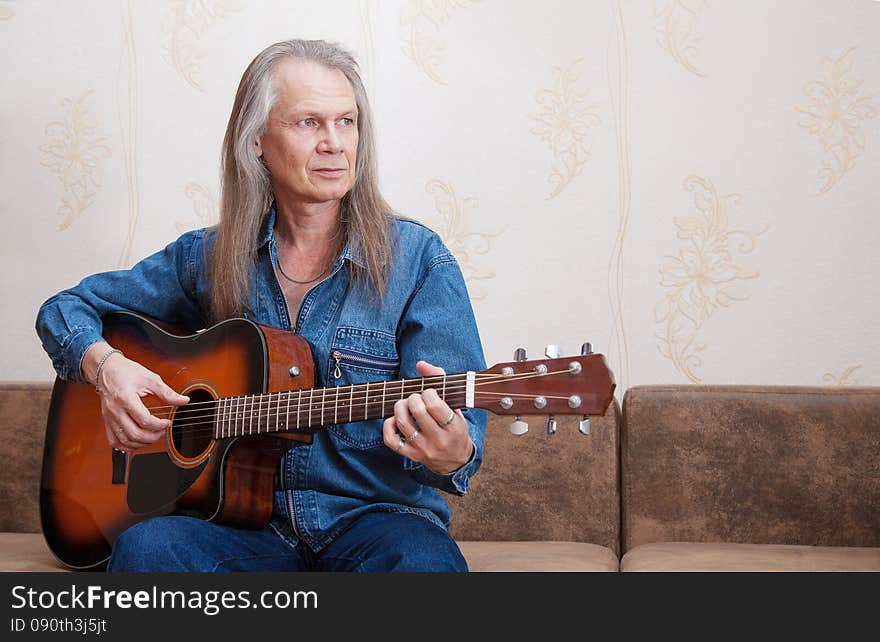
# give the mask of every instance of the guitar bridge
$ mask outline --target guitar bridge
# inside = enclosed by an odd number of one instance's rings
[[[126,480],[127,464],[127,456],[125,452],[113,448],[112,453],[112,475],[111,484],[124,484]]]

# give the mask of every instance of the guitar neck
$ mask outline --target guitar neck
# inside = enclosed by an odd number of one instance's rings
[[[430,388],[435,389],[441,398],[452,408],[472,407],[473,401],[474,373],[466,373],[333,387],[307,389],[222,398],[215,401],[210,409],[213,416],[214,438],[221,438],[280,432],[314,432],[324,425],[355,422],[387,417],[392,414],[395,402]]]

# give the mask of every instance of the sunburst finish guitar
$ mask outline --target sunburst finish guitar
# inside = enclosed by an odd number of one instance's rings
[[[175,409],[150,396],[142,400],[154,415],[173,421],[161,440],[131,453],[118,452],[108,445],[98,396],[92,386],[56,379],[48,416],[40,494],[42,529],[51,551],[64,565],[83,570],[101,567],[109,557],[114,541],[126,528],[155,515],[181,514],[245,528],[262,528],[271,518],[275,472],[290,440],[311,441],[313,433],[325,425],[348,423],[391,416],[395,401],[431,387],[453,408],[481,407],[497,414],[603,415],[612,400],[615,383],[602,354],[502,363],[483,371],[314,389],[314,363],[309,345],[298,335],[240,319],[227,320],[197,334],[181,335],[134,314],[115,313],[104,318],[104,337],[110,344],[157,374],[172,388],[191,398],[189,404]]]

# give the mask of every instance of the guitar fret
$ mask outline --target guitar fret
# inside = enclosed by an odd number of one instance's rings
[[[369,397],[369,381],[366,384],[365,396],[364,407],[364,420],[368,420]]]
[[[326,412],[329,402],[327,396],[329,387],[308,389],[309,397],[306,401],[308,410],[307,418],[303,419],[303,390],[270,392],[265,394],[242,395],[218,398],[215,402],[215,412],[212,418],[214,438],[225,438],[256,434],[307,429],[313,426],[323,426],[331,421]],[[378,381],[347,385],[348,400],[343,398],[346,386],[334,386],[331,390],[333,407],[332,424],[346,421],[344,404],[348,404],[348,423],[386,417],[386,413],[394,411],[386,407],[396,399],[405,400],[407,395],[425,391],[429,386],[425,377],[416,379],[400,379],[398,392],[389,395],[388,384],[397,384],[399,381],[381,381],[381,398],[372,400],[378,393],[373,389]],[[448,375],[442,375],[440,397],[452,407],[462,407],[466,402],[466,392],[457,392],[453,389],[447,390]],[[355,403],[355,392],[359,392],[363,384],[363,417],[355,420]],[[318,402],[315,398],[315,390],[320,390],[320,417],[315,417],[313,413]],[[296,414],[296,425],[292,425],[290,416],[292,409]],[[298,392],[296,407],[292,408],[293,392]],[[282,401],[285,396],[285,407],[282,411]],[[274,429],[271,423],[274,414]]]

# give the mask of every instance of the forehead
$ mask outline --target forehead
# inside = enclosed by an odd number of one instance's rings
[[[283,109],[296,109],[310,111],[325,111],[344,112],[356,110],[356,99],[352,85],[341,71],[329,68],[313,61],[289,58],[278,64],[273,74],[273,81],[277,94],[276,107]]]

